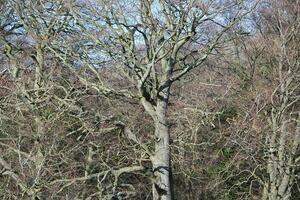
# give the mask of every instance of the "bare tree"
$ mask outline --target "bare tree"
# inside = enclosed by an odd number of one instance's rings
[[[82,81],[87,85],[108,96],[124,96],[138,99],[152,119],[154,124],[153,142],[155,147],[153,151],[144,147],[152,163],[152,170],[154,175],[153,186],[153,199],[172,199],[172,193],[170,151],[170,134],[168,120],[168,107],[172,84],[181,79],[193,69],[200,66],[208,57],[212,53],[229,39],[227,32],[240,21],[242,17],[251,12],[252,6],[247,8],[242,2],[228,1],[154,1],[139,0],[141,1],[119,1],[91,2],[90,7],[95,9],[73,8],[72,13],[82,28],[82,41],[86,42],[76,51],[79,51],[77,59],[87,60],[84,64],[89,72],[89,76],[80,75]],[[136,87],[133,91],[117,90],[104,84],[100,77],[98,68],[109,64],[114,65],[123,80],[127,79]],[[62,60],[67,61],[58,49],[53,49]],[[96,65],[92,63],[90,57],[96,57],[98,62]],[[136,138],[136,133],[132,133],[130,138]],[[95,78],[91,80],[91,73]]]
[[[263,21],[267,23],[266,30],[271,36],[266,36],[265,40],[274,45],[272,53],[274,57],[272,64],[275,68],[275,72],[278,72],[277,79],[278,83],[272,94],[271,99],[272,107],[270,113],[270,124],[271,130],[267,138],[267,170],[268,176],[265,183],[264,194],[263,199],[291,199],[292,195],[291,190],[297,179],[295,172],[299,167],[299,144],[300,140],[299,119],[299,92],[299,35],[300,31],[299,16],[299,1],[294,6],[293,2],[287,0],[281,2],[271,1],[267,1],[271,8],[263,10]]]
[[[114,154],[121,152],[135,155],[135,148],[128,150],[128,140],[119,145],[119,132],[123,130],[118,121],[97,110],[101,110],[96,99],[104,103],[105,101],[82,85],[70,70],[60,63],[49,47],[58,42],[71,26],[72,18],[64,1],[18,1],[8,0],[6,5],[1,5],[2,16],[0,41],[1,45],[1,70],[0,87],[0,150],[1,154],[0,159],[0,180],[1,199],[43,199],[48,198],[55,199],[80,198],[89,199],[93,198],[110,199],[120,197],[129,199],[137,193],[131,184],[122,184],[121,179],[126,179],[126,174],[130,174],[136,171],[143,171],[144,167],[137,162],[137,156],[126,160],[126,156],[116,158]],[[129,167],[124,166],[120,159],[133,164]],[[103,151],[103,146],[109,147],[107,151]],[[126,193],[120,190],[126,188]],[[9,15],[5,12],[7,8]]]
[[[244,72],[247,80],[253,82],[249,84],[257,85],[258,94],[257,99],[262,94],[267,97],[264,101],[256,102],[255,106],[260,107],[256,113],[257,117],[261,116],[252,128],[262,135],[261,149],[266,153],[254,159],[259,163],[253,171],[253,175],[260,184],[263,189],[262,194],[262,199],[294,199],[293,192],[299,190],[296,186],[299,180],[296,173],[299,169],[299,96],[299,56],[299,1],[293,2],[288,0],[280,1],[266,0],[268,1],[262,1],[259,7],[259,11],[254,14],[254,19],[256,31],[252,39],[246,41],[243,45],[241,58],[245,60],[240,63],[248,63],[250,73]],[[261,74],[255,76],[261,76],[256,81],[252,79],[254,74]],[[262,85],[258,86],[260,81],[264,80],[268,87]]]

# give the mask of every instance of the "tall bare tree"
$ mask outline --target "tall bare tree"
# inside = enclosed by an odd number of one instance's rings
[[[262,21],[266,23],[264,27],[265,35],[265,40],[273,46],[273,51],[271,51],[270,65],[274,66],[274,70],[278,75],[276,76],[277,86],[274,90],[271,99],[272,108],[271,108],[269,121],[271,130],[267,138],[267,171],[268,175],[266,179],[265,184],[263,199],[292,199],[292,188],[296,182],[297,178],[295,173],[299,167],[299,145],[300,141],[299,118],[300,115],[299,110],[299,79],[300,71],[299,64],[299,38],[300,34],[299,11],[299,1],[294,2],[287,0],[282,1],[265,1],[270,7],[262,9]]]
[[[241,57],[246,58],[249,68],[250,73],[244,73],[245,80],[254,84],[259,95],[264,94],[267,98],[263,101],[256,101],[255,106],[261,105],[256,114],[262,118],[260,120],[256,119],[256,122],[252,129],[259,133],[262,140],[260,148],[264,150],[264,154],[255,159],[259,163],[253,171],[253,175],[261,185],[262,189],[262,199],[292,199],[297,198],[295,193],[299,193],[299,188],[296,186],[299,181],[297,174],[299,167],[299,144],[300,140],[299,123],[299,72],[299,33],[300,29],[299,18],[299,1],[291,1],[287,0],[279,1],[267,0],[261,2],[258,11],[254,13],[255,29],[254,37],[243,45],[243,52]],[[263,86],[258,83],[264,79],[269,87]],[[256,80],[252,79],[255,74],[260,77]]]
[[[151,116],[154,126],[153,138],[154,150],[145,149],[152,163],[153,179],[153,199],[172,199],[172,191],[170,153],[170,134],[168,120],[168,107],[172,84],[184,77],[193,69],[202,65],[211,53],[213,53],[230,38],[227,33],[240,21],[242,17],[251,12],[252,6],[245,6],[243,1],[238,2],[234,1],[157,1],[141,0],[137,1],[107,1],[101,2],[93,1],[90,5],[91,9],[82,9],[74,8],[72,12],[82,29],[82,37],[86,43],[78,50],[82,52],[80,59],[97,58],[98,65],[94,65],[90,60],[84,64],[91,73],[95,75],[96,79],[81,76],[81,80],[103,94],[107,95],[132,97],[139,100],[147,113]],[[97,67],[103,67],[105,62],[114,65],[123,80],[127,78],[136,88],[130,91],[120,90],[105,86],[99,76]],[[136,141],[136,132],[128,135]]]

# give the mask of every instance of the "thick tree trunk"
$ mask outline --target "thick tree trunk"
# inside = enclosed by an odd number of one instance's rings
[[[167,121],[167,110],[169,98],[170,85],[163,90],[161,95],[158,100],[155,111],[157,116],[154,118],[155,128],[155,150],[154,155],[151,160],[152,160],[154,176],[155,176],[155,180],[153,184],[153,200],[172,200],[170,176],[171,174],[170,153],[170,146],[169,129]]]
[[[152,159],[153,169],[155,180],[153,184],[153,200],[171,200],[171,194],[170,171],[170,158],[169,135],[169,131],[166,118],[166,102],[160,102],[157,106],[157,118],[155,121],[155,135],[156,139],[155,144],[155,151],[154,155]]]
[[[165,73],[164,80],[161,84],[159,88],[155,88],[157,89],[152,97],[154,101],[147,100],[147,93],[143,87],[143,80],[139,84],[140,93],[142,97],[141,102],[145,109],[150,115],[154,121],[155,131],[154,135],[155,137],[155,150],[151,156],[152,168],[154,176],[153,184],[152,188],[153,192],[153,200],[171,200],[173,196],[173,189],[171,181],[172,179],[170,155],[170,141],[169,128],[167,120],[167,114],[169,99],[170,92],[172,81],[171,82],[173,66],[172,59],[162,59],[162,68],[165,69]]]
[[[155,129],[155,150],[151,157],[152,167],[154,175],[153,188],[153,200],[171,200],[172,196],[171,175],[170,171],[171,169],[170,155],[169,138],[169,130],[167,122],[167,115],[168,94],[163,99],[158,101],[156,106],[153,105],[144,98],[141,99],[141,103],[142,103],[145,109],[151,116],[154,121]]]

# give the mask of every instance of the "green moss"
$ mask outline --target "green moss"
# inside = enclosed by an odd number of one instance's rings
[[[210,177],[212,177],[217,174],[221,172],[225,169],[226,165],[225,162],[221,162],[212,166],[208,167],[206,171]]]
[[[223,196],[224,200],[233,200],[234,199],[230,193],[229,191],[228,191],[224,193],[224,198]]]
[[[228,147],[225,147],[221,150],[222,152],[223,157],[227,159],[231,158],[234,153],[234,150],[232,148]]]
[[[0,130],[0,138],[6,138],[7,136],[7,134],[2,130]]]
[[[259,69],[258,67],[258,70],[259,74],[265,78],[268,78],[272,73],[272,68],[271,67],[266,65],[262,65],[262,67],[261,65]]]
[[[227,119],[230,119],[234,117],[238,114],[238,108],[235,106],[225,106],[227,107],[223,107],[221,110],[221,114],[219,114],[219,120],[224,123],[225,121],[226,123]]]

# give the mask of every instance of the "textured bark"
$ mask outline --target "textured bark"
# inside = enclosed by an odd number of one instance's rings
[[[169,130],[166,117],[167,105],[167,98],[157,103],[158,104],[156,108],[157,118],[155,121],[155,135],[156,139],[155,144],[155,150],[154,155],[151,160],[152,160],[154,176],[155,176],[155,180],[153,184],[153,199],[157,200],[159,199],[163,200],[167,200],[171,199],[171,194],[170,171],[170,158],[169,135]]]
[[[167,80],[170,75],[166,75],[166,81],[163,88],[159,93],[157,90],[158,96],[156,99],[156,104],[151,102],[147,101],[145,97],[141,98],[141,102],[144,107],[146,111],[152,118],[154,122],[155,130],[154,137],[155,135],[155,149],[151,156],[152,168],[154,176],[153,184],[152,188],[153,192],[153,200],[172,200],[172,192],[171,177],[170,145],[170,140],[169,129],[167,119],[167,114],[171,82]],[[167,70],[166,74],[171,74],[171,68],[166,68]],[[139,93],[143,94],[142,88]]]

